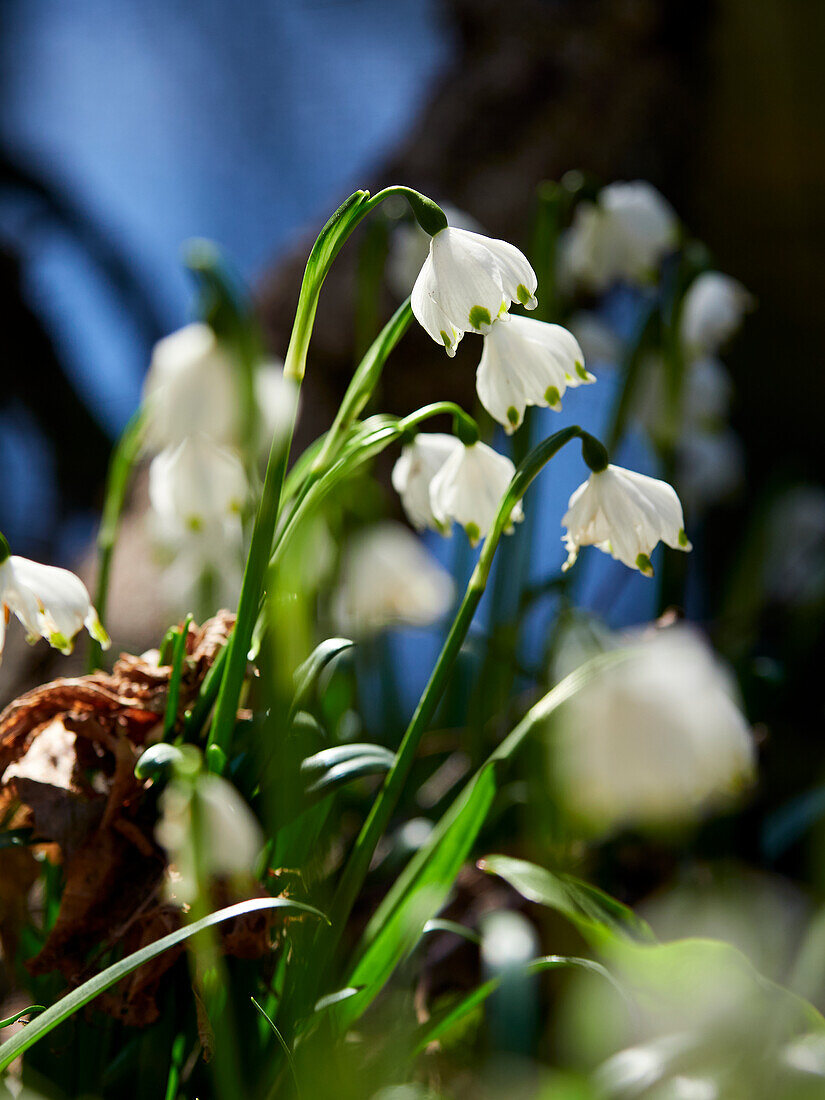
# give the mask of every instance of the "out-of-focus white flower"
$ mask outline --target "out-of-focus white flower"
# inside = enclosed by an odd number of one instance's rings
[[[730,429],[717,430],[697,430],[686,433],[676,447],[676,479],[689,515],[729,497],[742,483],[744,472],[744,458],[742,444],[737,435]]]
[[[419,273],[428,256],[430,237],[413,219],[401,223],[393,230],[386,267],[387,280],[392,290],[400,299],[409,295]],[[481,225],[469,215],[450,204],[442,203],[441,208],[450,226],[478,233],[482,230]]]
[[[738,280],[719,272],[709,271],[699,274],[690,285],[683,299],[680,321],[680,337],[686,353],[693,355],[714,354],[739,329],[745,314],[756,305],[753,297]]]
[[[622,340],[612,327],[605,322],[598,314],[591,310],[579,310],[569,320],[568,327],[576,338],[585,356],[585,361],[593,365],[615,366],[619,361],[623,352]]]
[[[630,182],[615,182],[601,189],[596,203],[580,203],[576,208],[572,226],[562,239],[560,258],[563,278],[596,291],[601,291],[617,280],[645,281],[654,274],[664,256],[676,246],[678,238],[678,220],[673,210],[661,194],[649,182],[639,180]]]
[[[455,436],[443,433],[418,433],[412,442],[404,446],[392,472],[392,484],[401,499],[407,517],[418,531],[429,527],[445,533],[446,528],[434,517],[430,501],[430,486],[435,475],[454,452],[463,446]]]
[[[825,489],[817,485],[797,485],[784,492],[771,506],[766,523],[766,541],[762,564],[762,574],[768,595],[778,602],[800,606],[820,600],[825,589]]]
[[[464,527],[470,542],[474,545],[489,532],[515,471],[512,461],[481,442],[468,446],[462,446],[453,452],[432,480],[430,488],[430,504],[437,523],[447,530],[454,521]],[[513,523],[523,520],[522,506],[519,501],[512,511],[507,529],[511,532]]]
[[[551,743],[551,766],[563,800],[574,815],[601,831],[625,825],[651,825],[689,820],[708,809],[722,805],[750,781],[754,767],[754,748],[748,726],[733,697],[732,681],[700,634],[689,627],[677,626],[640,636],[628,636],[624,643],[630,647],[624,659],[600,669],[563,707]]]
[[[609,464],[605,470],[593,473],[570,497],[568,509],[561,522],[567,529],[563,540],[568,551],[568,558],[563,568],[567,569],[576,561],[580,546],[593,545],[647,576],[654,575],[650,555],[660,540],[675,549],[689,551],[692,547],[685,534],[682,507],[674,489],[666,482]]]
[[[679,405],[679,432],[684,433],[720,426],[728,414],[732,390],[730,375],[722,362],[714,356],[702,356],[685,361]],[[636,388],[638,395],[634,403],[634,415],[645,427],[653,439],[659,438],[667,421],[667,398],[666,365],[662,355],[651,353],[644,357],[641,367],[639,384]]]
[[[536,308],[537,277],[525,256],[512,244],[448,225],[431,238],[428,255],[417,278],[411,294],[411,306],[416,319],[436,342],[443,344],[450,356],[454,355],[458,343],[466,331],[488,333],[497,318],[505,314],[514,300],[529,309]]]
[[[221,522],[227,517],[240,512],[247,498],[248,488],[245,471],[238,455],[230,449],[218,446],[204,435],[187,436],[179,445],[165,449],[151,461],[149,473],[149,493],[151,505],[161,520],[167,523],[179,522],[183,526],[196,530]]]
[[[177,517],[164,517],[151,512],[151,533],[162,569],[161,581],[166,604],[169,609],[182,613],[200,605],[200,601],[208,598],[208,606],[201,610],[212,612],[215,608],[236,606],[239,596],[244,566],[244,545],[241,518],[236,513],[219,520],[214,520],[195,528],[188,526]]]
[[[166,851],[177,873],[172,882],[173,895],[179,902],[189,903],[197,896],[198,884],[195,851],[202,853],[202,871],[209,876],[243,881],[252,874],[263,843],[263,834],[255,817],[236,789],[226,780],[214,775],[202,774],[195,779],[193,788],[184,783],[174,782],[167,787],[160,799],[161,816],[156,829],[157,840]],[[193,838],[193,828],[200,830]]]
[[[332,611],[338,628],[344,633],[362,635],[374,633],[390,625],[426,626],[436,621],[451,607],[454,588],[451,577],[407,528],[392,521],[385,521],[367,528],[356,535],[345,552],[338,587],[333,596]]]
[[[273,437],[281,440],[285,437],[294,419],[298,398],[298,390],[293,380],[284,377],[282,361],[270,360],[257,367],[254,376],[255,393],[260,421],[259,425],[262,448],[268,453]]]
[[[75,574],[68,570],[35,562],[17,555],[7,555],[0,563],[0,660],[3,652],[6,626],[11,613],[15,614],[27,631],[27,640],[32,644],[40,637],[46,639],[50,645],[65,654],[71,653],[76,635],[85,626],[91,636],[104,648],[108,648],[110,641],[91,602],[89,594],[84,584]],[[8,550],[3,539],[0,543],[0,557]]]
[[[192,434],[204,434],[218,443],[227,444],[234,441],[238,418],[239,391],[231,362],[209,324],[193,323],[163,338],[155,345],[144,387],[143,398],[146,411],[146,443],[150,450],[159,450],[176,445]]]
[[[583,353],[574,336],[564,327],[514,315],[504,323],[496,323],[484,338],[483,350],[477,373],[477,391],[483,406],[511,434],[522,422],[526,405],[535,405],[561,411],[561,398],[567,388],[595,382],[595,377],[585,369]]]

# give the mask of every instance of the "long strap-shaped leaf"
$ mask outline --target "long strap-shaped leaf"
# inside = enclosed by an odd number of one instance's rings
[[[58,1025],[97,996],[142,965],[201,931],[235,917],[262,910],[283,909],[308,913],[321,919],[326,919],[320,911],[308,905],[281,898],[255,898],[225,908],[174,932],[143,948],[109,967],[63,997],[0,1047],[0,1072]]]
[[[369,923],[363,937],[361,956],[347,979],[347,985],[363,988],[334,1011],[337,1025],[344,1030],[366,1010],[402,959],[415,947],[427,922],[439,912],[448,896],[456,876],[470,852],[499,788],[499,769],[515,752],[531,732],[604,667],[626,659],[630,647],[597,656],[571,673],[535,705],[463,789],[437,825],[428,841],[409,862],[384,899]]]

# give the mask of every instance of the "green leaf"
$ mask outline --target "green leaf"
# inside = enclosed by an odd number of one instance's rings
[[[305,759],[301,765],[301,774],[305,784],[305,794],[310,798],[321,798],[338,787],[362,776],[387,773],[393,765],[395,756],[391,751],[379,745],[362,743],[351,743],[327,748]]]
[[[457,935],[477,945],[481,944],[481,936],[472,929],[451,920],[435,918],[427,921],[422,931],[422,935],[437,933],[439,932]]]
[[[591,944],[599,946],[617,936],[632,937],[653,941],[654,937],[648,925],[627,907],[601,890],[570,875],[555,873],[523,860],[501,855],[491,855],[478,861],[479,868],[503,879],[526,899],[556,910],[567,916]]]
[[[554,711],[608,665],[625,660],[632,647],[596,656],[567,676],[531,709],[480,770],[468,782],[435,827],[429,840],[412,858],[386,895],[367,926],[362,942],[360,955],[348,979],[348,984],[364,986],[360,994],[349,999],[336,1014],[336,1020],[343,1030],[363,1013],[389,978],[397,965],[413,950],[427,922],[436,916],[447,900],[458,872],[470,853],[499,788],[500,773],[527,737],[545,722]]]
[[[0,1030],[17,1022],[25,1016],[38,1014],[45,1011],[45,1006],[34,1005],[28,1007],[5,1019],[0,1021]]]
[[[117,962],[69,993],[44,1011],[37,1019],[0,1046],[0,1071],[74,1013],[110,987],[142,965],[201,931],[230,919],[256,911],[278,909],[308,913],[326,921],[322,913],[309,905],[281,898],[255,898],[225,908],[168,935]]]
[[[488,980],[455,1003],[447,1006],[432,1016],[419,1030],[414,1049],[414,1054],[419,1054],[432,1042],[441,1038],[497,990],[505,980],[510,977],[509,973]],[[541,973],[548,970],[566,968],[581,968],[600,975],[617,988],[616,984],[608,971],[600,964],[588,959],[550,955],[537,958],[511,972],[529,975]]]
[[[299,666],[294,675],[295,693],[292,705],[293,712],[306,707],[315,691],[320,674],[329,663],[342,652],[354,645],[352,640],[344,638],[330,638],[320,643],[305,661]]]

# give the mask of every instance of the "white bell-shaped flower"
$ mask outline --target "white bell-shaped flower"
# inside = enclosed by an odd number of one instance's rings
[[[392,625],[426,626],[441,618],[452,605],[454,590],[453,579],[407,528],[393,521],[384,521],[363,530],[354,537],[344,555],[339,583],[332,600],[332,613],[339,631],[361,636],[372,634]]]
[[[236,513],[195,526],[189,525],[178,516],[162,516],[153,510],[149,514],[151,536],[162,571],[161,584],[165,607],[173,614],[183,614],[195,608],[210,614],[217,608],[235,606],[238,601],[243,573],[245,551],[241,516]]]
[[[415,220],[411,219],[403,222],[393,230],[386,267],[387,280],[394,293],[400,298],[406,297],[410,292],[421,269],[427,258],[431,238],[418,224]],[[441,208],[450,226],[478,233],[482,230],[481,224],[463,211],[447,203],[442,203]],[[400,205],[403,210],[406,205],[402,199]]]
[[[477,373],[477,391],[483,407],[511,434],[522,422],[526,406],[534,405],[561,411],[561,398],[567,388],[595,382],[595,377],[585,369],[583,353],[573,334],[561,326],[514,315],[504,324],[498,322],[484,338],[483,350]]]
[[[209,526],[241,511],[248,495],[248,486],[245,471],[238,455],[230,449],[218,446],[204,435],[187,436],[178,446],[165,449],[152,460],[149,471],[149,494],[151,505],[159,517],[167,523],[177,522],[195,531]]]
[[[285,377],[283,371],[283,363],[279,360],[269,360],[259,365],[255,371],[254,378],[255,395],[258,411],[260,440],[264,453],[268,453],[273,439],[284,440],[295,418],[299,395],[298,389],[294,381]]]
[[[577,206],[571,228],[564,236],[561,251],[562,279],[599,291],[622,279],[638,282],[648,280],[656,271],[665,255],[674,249],[678,240],[678,220],[674,211],[661,194],[649,182],[639,180],[630,182],[614,182],[601,190],[595,203],[582,202]]]
[[[178,444],[189,435],[202,434],[224,445],[234,441],[238,422],[239,391],[232,363],[209,324],[193,323],[163,338],[155,345],[144,387],[143,399],[146,412],[146,443],[150,450],[159,450]]]
[[[450,356],[454,355],[458,343],[466,331],[488,333],[496,319],[505,313],[514,300],[529,309],[535,308],[537,281],[535,273],[524,255],[509,243],[448,225],[431,238],[429,252],[412,290],[411,307],[416,319],[436,342],[443,344]]]
[[[745,314],[755,307],[755,299],[738,280],[719,272],[707,271],[698,275],[690,285],[683,299],[680,321],[680,335],[685,352],[691,355],[714,355],[734,334],[741,325]]]
[[[567,529],[563,540],[568,551],[568,558],[563,568],[568,569],[575,561],[581,546],[594,545],[631,568],[637,569],[647,576],[654,575],[650,555],[660,540],[675,549],[687,551],[692,547],[685,534],[682,506],[674,489],[666,482],[609,464],[603,471],[593,473],[572,495],[562,523]]]
[[[753,777],[755,748],[745,719],[736,702],[731,678],[698,632],[682,625],[626,637],[620,644],[629,648],[625,657],[596,671],[560,710],[550,742],[552,773],[564,803],[579,818],[601,831],[627,825],[653,825],[688,820],[730,799]]]
[[[76,635],[85,626],[90,634],[105,650],[110,643],[84,584],[75,574],[68,570],[35,562],[16,555],[9,555],[0,565],[0,659],[2,655],[6,626],[11,613],[15,614],[27,631],[27,640],[32,643],[42,636],[52,646],[65,654],[71,653]]]
[[[513,461],[481,442],[469,446],[461,445],[446,461],[430,483],[430,504],[433,515],[440,526],[447,530],[454,521],[463,526],[471,543],[475,545],[488,534],[515,472]],[[518,502],[511,512],[507,532],[512,531],[513,524],[523,519],[522,502]]]
[[[418,433],[412,442],[404,446],[392,472],[392,484],[399,496],[409,521],[418,530],[430,528],[444,532],[444,528],[434,516],[430,501],[430,488],[432,480],[450,456],[463,445],[454,435],[442,433]]]

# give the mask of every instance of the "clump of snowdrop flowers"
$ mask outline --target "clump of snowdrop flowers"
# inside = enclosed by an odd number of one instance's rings
[[[699,274],[690,285],[683,299],[680,320],[680,339],[687,355],[713,355],[731,338],[741,325],[745,314],[754,307],[755,302],[752,296],[738,280],[719,272],[709,271]]]
[[[442,344],[450,356],[454,355],[458,344],[465,332],[489,333],[496,319],[505,314],[514,300],[529,310],[536,307],[537,276],[525,257],[514,245],[449,225],[435,232],[431,239],[428,254],[411,293],[411,308],[417,320],[435,342]]]
[[[436,523],[440,528],[448,530],[454,521],[463,527],[472,545],[476,544],[489,533],[515,471],[513,461],[481,442],[468,445],[461,444],[447,459],[433,478],[430,487],[430,506]],[[512,510],[506,530],[511,533],[514,523],[523,521],[523,510],[520,500]]]
[[[452,605],[454,590],[452,578],[407,528],[393,521],[384,521],[363,530],[354,537],[344,555],[338,587],[333,596],[332,613],[337,626],[342,632],[362,636],[376,633],[392,625],[428,626],[441,618]]]
[[[600,190],[596,203],[582,202],[576,208],[572,226],[563,238],[560,256],[562,280],[575,283],[594,291],[600,291],[621,280],[636,282],[648,281],[655,273],[664,257],[678,244],[679,224],[676,214],[661,194],[649,182],[638,180],[630,182],[614,182]]]
[[[496,323],[484,338],[483,350],[477,373],[477,391],[483,407],[511,434],[521,425],[527,405],[532,405],[561,410],[561,399],[566,389],[595,382],[595,377],[585,369],[583,351],[572,334],[562,326],[513,315]]]
[[[592,545],[647,576],[654,575],[650,555],[660,540],[674,549],[689,551],[692,547],[685,533],[682,506],[674,489],[666,482],[609,464],[605,468],[593,471],[588,479],[572,495],[562,523],[567,530],[563,538],[569,556],[562,569],[569,569],[576,560],[581,546]]]
[[[65,654],[71,653],[76,636],[85,625],[89,633],[104,649],[109,647],[110,641],[91,602],[89,594],[83,582],[70,570],[38,563],[11,553],[4,537],[0,536],[0,660],[4,649],[5,631],[12,612],[27,630],[27,640],[32,643],[42,636],[53,647]]]
[[[702,637],[692,627],[677,626],[623,639],[624,657],[595,671],[592,678],[563,706],[552,740],[551,768],[565,803],[573,815],[601,831],[627,825],[651,825],[688,820],[711,808],[724,804],[751,780],[754,767],[754,748],[748,725],[732,695],[732,681]]]

